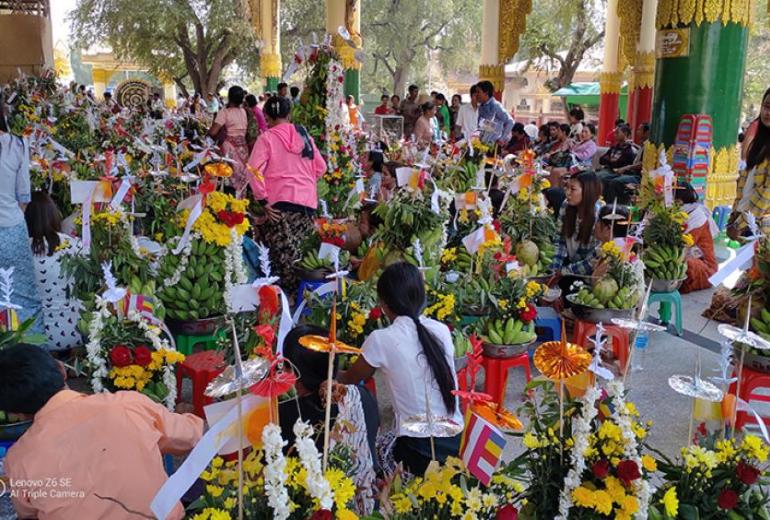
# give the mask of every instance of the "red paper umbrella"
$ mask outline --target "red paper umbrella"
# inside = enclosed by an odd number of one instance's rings
[[[269,375],[248,389],[253,394],[262,397],[271,399],[279,396],[289,390],[296,383],[297,377],[292,371],[287,371],[282,369],[278,369],[282,364],[283,359],[280,358],[273,362]]]

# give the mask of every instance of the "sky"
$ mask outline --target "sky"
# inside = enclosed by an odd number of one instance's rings
[[[66,19],[68,12],[74,8],[76,4],[76,0],[54,0],[50,2],[51,6],[51,12],[53,39],[55,46],[58,41],[66,45],[69,43],[69,25]]]

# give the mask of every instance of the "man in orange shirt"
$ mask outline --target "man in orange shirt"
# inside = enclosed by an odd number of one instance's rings
[[[122,392],[87,395],[67,389],[62,368],[46,351],[34,346],[18,345],[0,350],[0,410],[34,417],[31,427],[8,452],[5,461],[6,487],[20,518],[37,518],[41,520],[109,519],[153,517],[149,504],[167,479],[161,454],[181,455],[191,450],[203,434],[203,420],[193,415],[172,413],[139,392]],[[180,503],[168,519],[181,519],[185,515]]]

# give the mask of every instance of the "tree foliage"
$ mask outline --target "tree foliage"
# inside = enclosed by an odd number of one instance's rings
[[[134,61],[147,67],[152,74],[172,77],[184,91],[188,81],[197,92],[207,93],[217,90],[223,70],[238,60],[241,65],[253,71],[256,58],[254,35],[239,0],[79,0],[70,17],[73,37],[82,48],[108,45],[117,57]]]
[[[362,92],[369,93],[386,91],[402,94],[408,82],[423,84],[427,83],[428,50],[440,66],[444,78],[448,72],[475,72],[479,56],[482,3],[462,0],[362,0],[361,10],[362,24],[361,30],[366,58],[361,74]],[[325,32],[325,7],[323,2],[309,2],[305,0],[283,0],[281,13],[282,41],[282,58],[286,66],[300,42],[310,43],[314,34],[320,41]]]
[[[603,40],[607,5],[605,0],[534,0],[531,14],[527,18],[526,31],[522,38],[520,49],[520,57],[532,60],[544,59],[550,62],[558,73],[546,84],[554,91],[571,83],[578,68],[588,52]]]
[[[770,54],[770,21],[768,17],[767,0],[760,0],[756,6],[756,16],[749,41],[746,59],[746,68],[743,101],[744,116],[748,119],[757,117],[763,93],[770,87],[770,62],[767,58]]]

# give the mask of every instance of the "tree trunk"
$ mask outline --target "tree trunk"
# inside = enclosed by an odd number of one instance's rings
[[[403,99],[406,93],[405,88],[406,79],[408,72],[408,64],[401,62],[395,67],[393,75],[393,93],[397,94]]]

